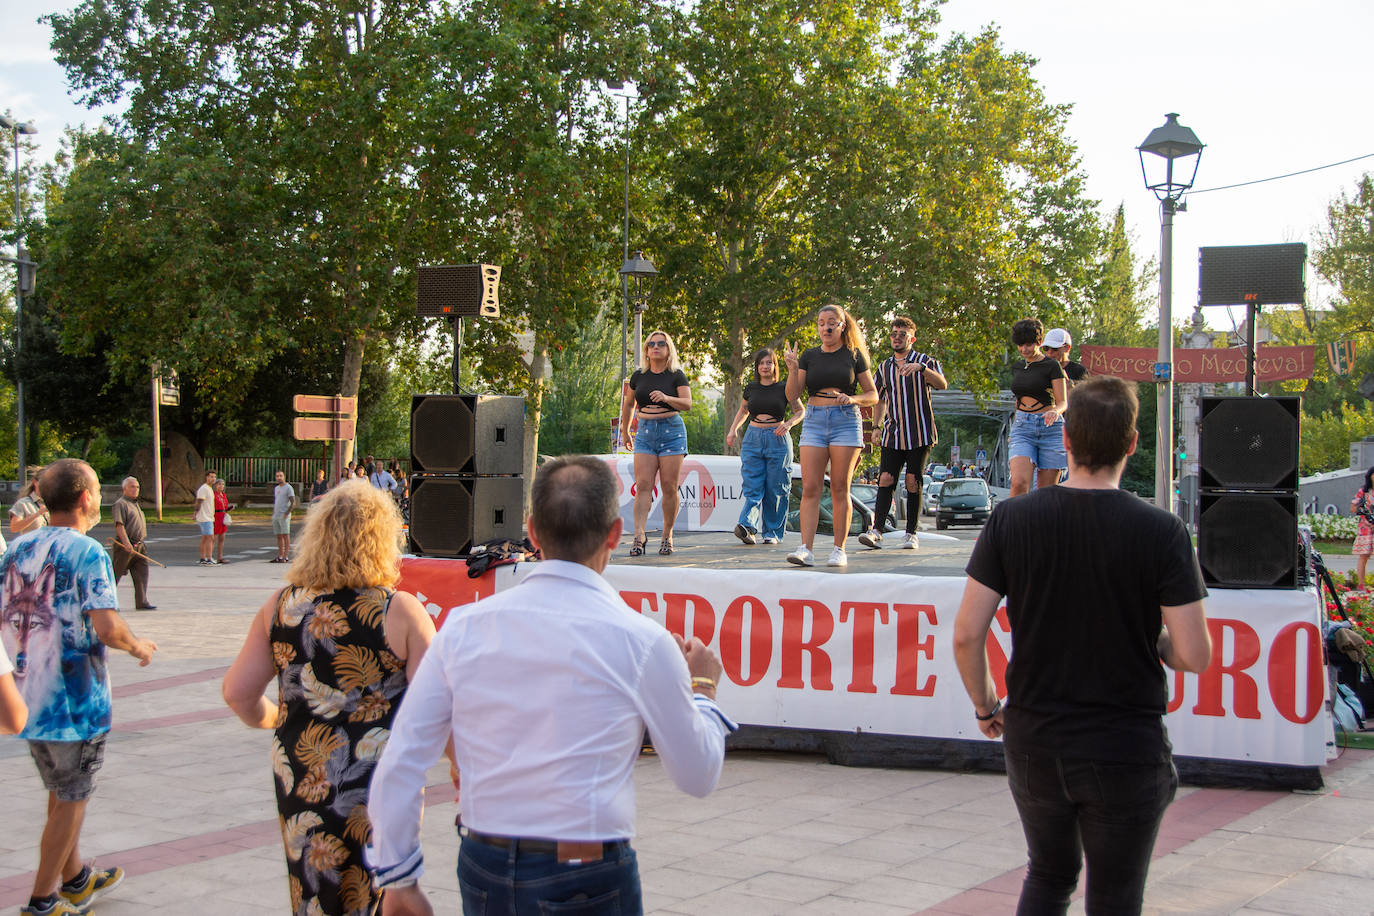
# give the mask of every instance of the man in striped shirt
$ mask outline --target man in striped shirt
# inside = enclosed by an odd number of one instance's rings
[[[880,397],[874,416],[873,445],[881,447],[879,483],[875,509],[875,528],[858,536],[860,543],[875,550],[882,546],[882,532],[892,504],[898,475],[905,466],[907,499],[906,528],[901,547],[915,550],[918,545],[916,530],[920,515],[923,469],[930,449],[938,440],[929,391],[945,389],[947,384],[939,363],[933,356],[915,351],[910,344],[916,327],[910,318],[898,316],[892,320],[890,338],[893,354],[879,365],[874,375]]]

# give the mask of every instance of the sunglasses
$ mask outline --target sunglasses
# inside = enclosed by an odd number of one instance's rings
[[[665,348],[669,347],[667,341],[657,340],[652,340],[647,343],[647,347],[652,348],[656,348],[660,347]]]

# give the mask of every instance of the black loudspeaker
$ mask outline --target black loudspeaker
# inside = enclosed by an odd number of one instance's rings
[[[1298,582],[1297,498],[1294,494],[1224,493],[1204,493],[1200,496],[1197,552],[1205,583],[1209,586],[1239,588],[1296,588]]]
[[[1201,399],[1199,438],[1198,560],[1208,587],[1253,588],[1297,588],[1300,569],[1297,529],[1297,503],[1300,399],[1296,397],[1205,397]]]
[[[411,467],[414,474],[458,474],[499,475],[522,474],[524,462],[524,399],[516,396],[488,395],[432,395],[413,395],[411,411]]]
[[[443,557],[467,556],[474,546],[499,538],[519,539],[523,537],[524,505],[524,481],[522,477],[440,477],[416,475],[411,484],[409,538],[411,551],[419,555]]]
[[[1307,245],[1299,243],[1265,245],[1203,247],[1199,249],[1199,305],[1245,305],[1302,304],[1305,300],[1304,271]]]
[[[485,264],[449,265],[421,266],[417,268],[417,315],[424,317],[499,317],[498,289],[501,270],[500,266]]]
[[[1243,490],[1296,491],[1298,484],[1299,415],[1300,399],[1296,397],[1203,397],[1201,401],[1199,449],[1199,484],[1205,490]]]

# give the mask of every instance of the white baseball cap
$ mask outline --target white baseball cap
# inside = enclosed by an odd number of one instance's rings
[[[1044,339],[1043,346],[1050,349],[1057,349],[1066,345],[1072,345],[1072,340],[1070,335],[1064,328],[1054,328],[1047,333]]]

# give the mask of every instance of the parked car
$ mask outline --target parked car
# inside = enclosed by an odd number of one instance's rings
[[[945,482],[941,488],[936,509],[936,528],[941,529],[958,524],[981,525],[987,521],[991,511],[993,500],[985,481],[977,478],[955,478]]]
[[[925,514],[933,516],[936,515],[938,501],[943,485],[941,481],[933,481],[926,485],[923,491],[924,510]]]
[[[934,482],[942,482],[950,476],[952,472],[947,466],[937,464],[931,468],[931,477]]]

